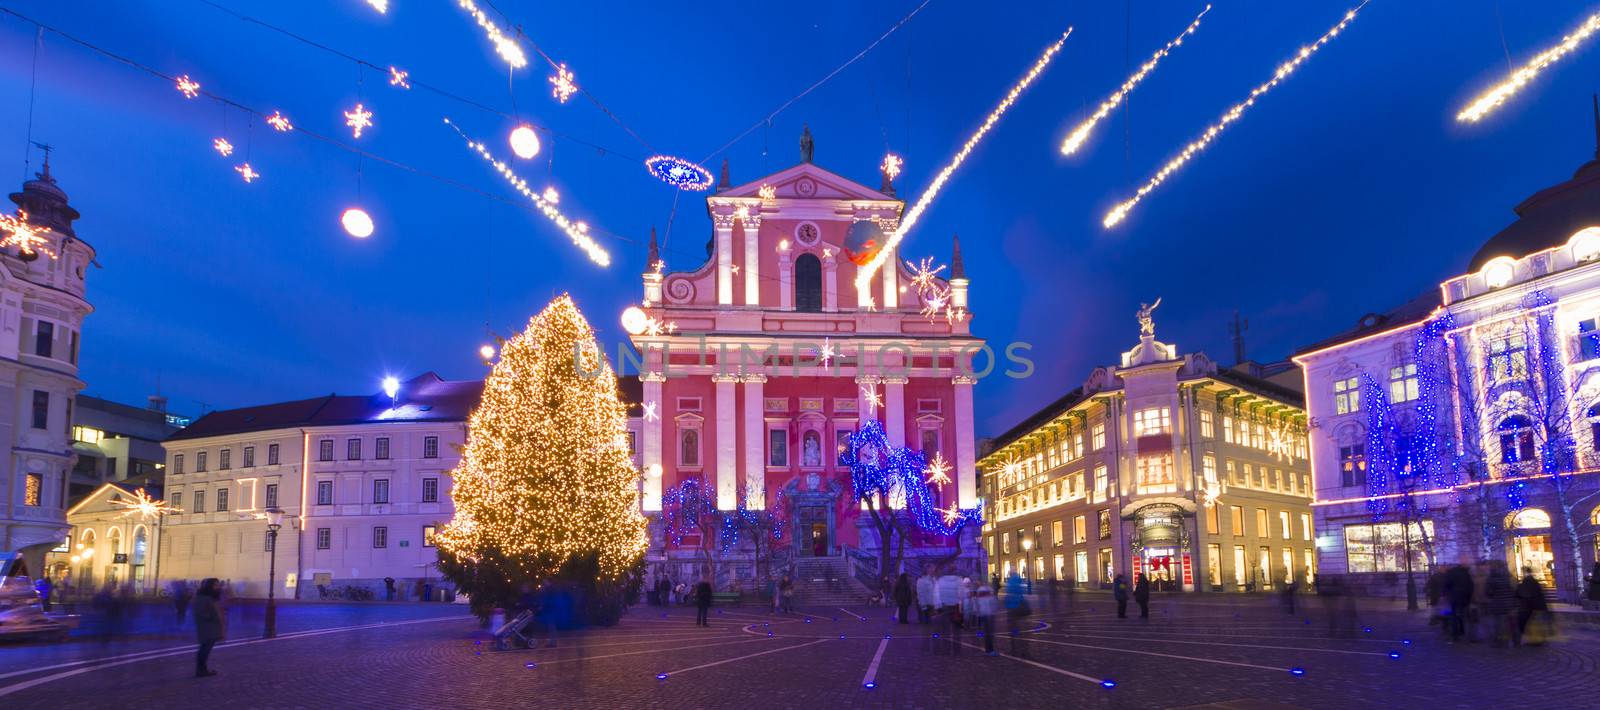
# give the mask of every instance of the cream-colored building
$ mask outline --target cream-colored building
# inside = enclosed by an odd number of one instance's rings
[[[1289,581],[1309,582],[1316,568],[1303,404],[1299,392],[1281,384],[1291,366],[1265,367],[1250,363],[1231,369],[1220,368],[1202,353],[1180,354],[1176,346],[1155,341],[1150,307],[1140,311],[1141,341],[1115,365],[1095,369],[1082,385],[999,437],[992,451],[979,461],[988,520],[982,532],[991,575],[1009,576],[1015,570],[1031,581],[1069,580],[1081,587],[1107,588],[1118,574],[1151,576],[1156,589],[1219,591],[1272,590]]]
[[[145,514],[130,508],[142,489],[106,482],[86,496],[65,513],[70,528],[66,545],[52,550],[46,557],[47,568],[59,572],[51,577],[59,592],[64,584],[79,593],[86,593],[109,584],[115,586],[130,585],[139,593],[152,593],[159,583],[160,563],[157,558],[165,517],[155,511]],[[146,493],[153,500],[158,500],[153,493]]]

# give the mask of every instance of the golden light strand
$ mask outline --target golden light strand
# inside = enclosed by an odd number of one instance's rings
[[[1171,159],[1144,185],[1137,190],[1134,196],[1116,206],[1105,215],[1102,226],[1109,228],[1123,221],[1131,210],[1145,197],[1197,154],[1207,148],[1212,141],[1254,105],[1257,99],[1268,92],[1299,68],[1309,57],[1339,34],[1353,20],[1369,0],[1364,0],[1357,7],[1347,12],[1341,21],[1311,44],[1302,47],[1293,58],[1279,66],[1271,79],[1255,87],[1245,100],[1233,106],[1203,132],[1200,137],[1191,142],[1176,156]]]
[[[506,163],[495,158],[487,149],[484,143],[473,140],[446,118],[445,122],[466,140],[469,147],[499,172],[513,188],[535,204],[541,213],[568,235],[574,244],[584,251],[593,262],[602,266],[610,266],[610,254],[588,235],[588,225],[581,221],[570,220],[556,207],[555,203],[529,187],[526,181],[514,173]]]
[[[1060,152],[1064,155],[1071,155],[1083,145],[1098,122],[1103,119],[1122,102],[1126,95],[1150,73],[1164,57],[1183,42],[1184,38],[1194,33],[1198,28],[1203,17],[1213,7],[1208,3],[1186,29],[1156,52],[1109,97],[1102,102],[1094,114],[1076,127],[1062,143]]]
[[[1590,16],[1573,32],[1563,37],[1561,42],[1534,57],[1511,74],[1510,78],[1492,88],[1467,105],[1456,117],[1457,122],[1477,122],[1505,103],[1543,70],[1559,61],[1574,51],[1585,41],[1600,31],[1600,12]]]
[[[458,6],[472,16],[475,21],[483,30],[490,41],[494,44],[497,54],[514,69],[519,69],[527,65],[527,58],[521,47],[509,37],[471,0],[458,0]]]
[[[950,161],[939,173],[904,216],[881,250],[864,266],[857,272],[856,285],[858,293],[867,294],[870,290],[870,283],[873,276],[888,259],[904,236],[913,227],[944,185],[990,130],[1016,101],[1024,90],[1039,76],[1057,54],[1074,29],[1069,27],[1061,36],[1042,53],[1028,71],[1010,90]]]

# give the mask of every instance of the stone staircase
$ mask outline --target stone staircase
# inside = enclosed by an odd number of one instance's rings
[[[870,594],[861,584],[851,577],[846,559],[842,556],[834,557],[800,557],[795,559],[795,606],[800,607],[822,607],[859,606],[869,598]]]

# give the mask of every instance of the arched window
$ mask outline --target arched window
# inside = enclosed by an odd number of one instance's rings
[[[820,260],[816,255],[807,253],[797,257],[794,266],[794,306],[796,311],[805,312],[822,312],[822,269]]]
[[[1534,508],[1529,508],[1515,514],[1509,526],[1513,529],[1547,529],[1551,527],[1551,519],[1548,513]]]
[[[134,538],[131,557],[133,566],[144,565],[146,561],[148,549],[147,529],[142,525],[135,528]]]
[[[1531,420],[1522,415],[1513,415],[1501,421],[1498,426],[1502,456],[1502,462],[1511,464],[1529,462],[1536,460]]]

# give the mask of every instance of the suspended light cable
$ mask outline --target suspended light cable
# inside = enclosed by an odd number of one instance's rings
[[[1156,52],[1125,81],[1119,89],[1101,103],[1094,114],[1074,128],[1061,145],[1061,154],[1070,156],[1083,145],[1098,122],[1103,119],[1122,102],[1125,97],[1156,67],[1161,60],[1197,30],[1203,17],[1208,13],[1213,5],[1207,4],[1186,29]]]
[[[1590,16],[1572,32],[1562,38],[1561,42],[1537,55],[1511,73],[1509,78],[1480,95],[1457,114],[1457,122],[1478,122],[1509,100],[1542,72],[1576,50],[1600,30],[1600,12]]]

